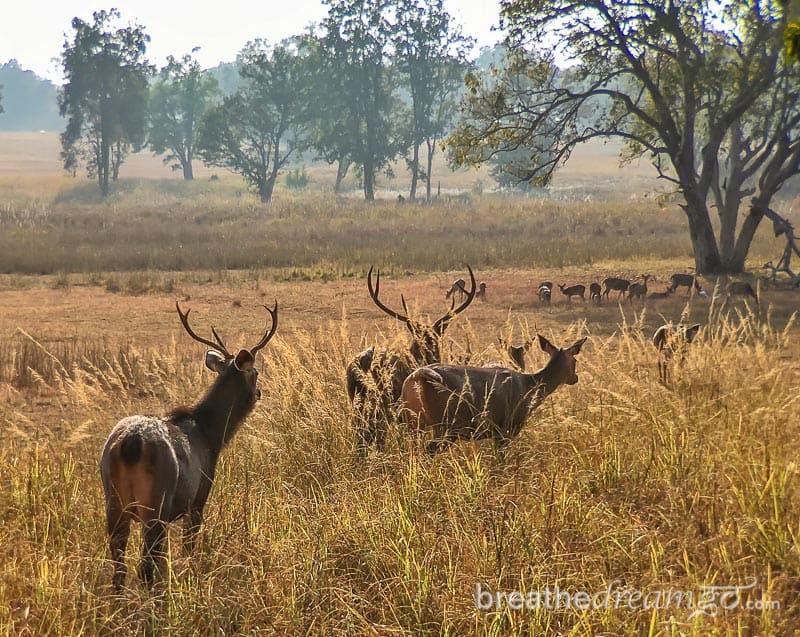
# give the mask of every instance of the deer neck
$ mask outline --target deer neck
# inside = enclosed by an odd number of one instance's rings
[[[532,407],[536,407],[559,387],[564,382],[559,372],[560,356],[557,354],[550,359],[544,368],[531,374],[526,374],[530,387],[530,392],[533,396],[533,400]]]
[[[251,392],[239,382],[228,374],[222,373],[193,409],[193,415],[198,429],[206,438],[211,449],[217,453],[229,442],[255,405],[255,401]]]

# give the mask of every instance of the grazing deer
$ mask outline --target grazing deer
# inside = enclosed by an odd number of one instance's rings
[[[694,340],[700,328],[700,324],[695,324],[691,326],[665,324],[656,329],[651,340],[659,351],[660,356],[658,364],[660,381],[666,384],[668,379],[668,363],[675,353],[680,353],[680,362],[685,356],[685,346]]]
[[[573,286],[566,287],[562,284],[559,284],[559,288],[562,294],[566,295],[570,303],[572,296],[579,296],[585,302],[585,286],[581,284],[571,285]]]
[[[687,287],[687,294],[691,293],[692,286],[698,293],[702,291],[702,289],[695,274],[688,274],[676,273],[671,275],[669,289],[674,292],[680,287],[684,286]]]
[[[648,299],[659,300],[668,298],[669,296],[673,294],[673,290],[671,288],[667,288],[664,292],[651,292],[647,297]]]
[[[595,302],[599,305],[601,304],[601,288],[600,284],[596,282],[592,282],[589,287],[590,301]]]
[[[453,282],[451,286],[446,293],[445,298],[448,299],[452,296],[454,296],[456,292],[458,292],[460,302],[467,295],[466,284],[464,279],[459,278]]]
[[[577,357],[586,339],[581,339],[568,348],[560,350],[539,334],[538,338],[541,348],[551,356],[546,366],[537,372],[529,374],[506,368],[433,365],[422,367],[411,373],[403,383],[402,394],[405,407],[404,416],[407,422],[419,432],[427,429],[433,431],[433,439],[426,447],[426,452],[431,456],[458,439],[481,439],[492,438],[497,449],[501,450],[521,429],[529,414],[562,384],[574,385],[579,381],[575,371]]]
[[[614,290],[619,292],[619,297],[624,298],[630,286],[630,281],[626,279],[615,277],[609,277],[604,279],[602,283],[604,289],[603,294],[608,301],[610,291]]]
[[[347,365],[346,378],[348,395],[353,408],[357,438],[357,451],[362,458],[366,456],[370,446],[375,442],[378,450],[384,449],[387,426],[400,399],[403,381],[412,370],[422,365],[440,362],[440,341],[451,320],[469,306],[476,294],[476,281],[471,268],[467,265],[471,283],[465,300],[456,308],[454,298],[449,311],[429,326],[410,319],[404,298],[401,294],[401,302],[405,315],[387,307],[379,300],[380,272],[377,273],[374,288],[372,281],[373,267],[369,270],[367,284],[370,296],[377,307],[390,316],[405,323],[412,336],[412,342],[408,352],[401,354],[391,352],[384,348],[370,347],[359,354]]]
[[[645,274],[641,276],[643,283],[631,283],[629,287],[628,296],[628,300],[632,303],[634,298],[639,298],[643,300],[646,298],[647,292],[647,281],[655,278],[651,275]]]
[[[750,283],[745,281],[731,281],[726,287],[726,293],[727,297],[738,296],[750,297],[754,299],[757,306],[759,305],[759,300],[755,291]]]
[[[551,300],[552,291],[553,283],[550,281],[544,281],[539,284],[538,289],[538,298],[541,303],[550,304]]]
[[[475,297],[483,302],[487,301],[486,300],[486,292],[487,284],[482,281],[479,285]]]
[[[111,556],[114,566],[113,585],[118,591],[123,587],[126,575],[124,553],[133,519],[143,524],[143,553],[139,575],[148,587],[152,585],[156,568],[160,569],[165,558],[163,546],[166,536],[166,524],[183,516],[189,516],[184,537],[188,553],[192,551],[195,537],[202,523],[203,510],[211,489],[220,452],[231,439],[260,397],[254,356],[274,337],[278,324],[278,304],[271,310],[265,306],[271,317],[271,325],[257,344],[232,355],[212,326],[211,330],[216,342],[197,336],[188,323],[189,309],[184,314],[176,301],[177,310],[184,328],[192,338],[210,347],[205,356],[205,365],[219,376],[203,396],[193,407],[179,407],[164,417],[136,415],[121,419],[112,430],[104,446],[100,462],[100,471],[105,497],[107,526]]]
[[[498,340],[501,346],[506,352],[509,358],[513,363],[516,368],[520,371],[524,371],[526,366],[525,356],[532,346],[533,344],[533,340],[527,340],[520,346],[513,346],[506,342],[503,337],[499,337]]]

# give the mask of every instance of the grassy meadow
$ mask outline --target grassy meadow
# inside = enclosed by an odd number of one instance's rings
[[[655,274],[650,290],[663,290],[671,273],[691,271],[691,249],[680,209],[643,188],[647,170],[620,171],[602,148],[560,175],[551,200],[488,192],[485,174],[442,172],[443,195],[430,205],[397,203],[402,171],[374,205],[329,192],[332,175],[328,167],[309,167],[313,187],[297,193],[281,185],[271,206],[262,207],[232,174],[188,184],[163,173],[158,159],[138,157],[136,175],[122,180],[106,203],[97,201],[91,182],[60,176],[40,154],[27,158],[8,141],[0,157],[0,635],[150,634],[579,635],[789,635],[800,625],[800,445],[797,417],[800,377],[796,290],[762,281],[760,266],[784,249],[766,225],[759,230],[749,263],[761,305],[713,298],[714,280],[703,279],[708,297],[679,294],[662,301],[592,305],[554,294],[550,308],[535,299],[538,280],[585,284],[612,275]],[[443,294],[467,262],[487,285],[487,295],[452,322],[443,345],[445,361],[505,361],[497,337],[518,343],[542,333],[559,346],[590,336],[578,359],[579,384],[560,388],[534,412],[503,458],[487,443],[462,443],[431,459],[413,453],[407,433],[393,425],[386,452],[357,461],[343,369],[356,352],[370,345],[407,348],[409,332],[371,304],[363,277],[372,263],[382,269],[381,299],[397,309],[403,294],[413,315],[435,319],[450,307]],[[251,345],[264,329],[264,303],[280,302],[279,333],[258,356],[263,397],[221,459],[195,555],[184,555],[178,528],[172,529],[168,573],[151,593],[139,586],[135,573],[142,535],[135,529],[128,546],[128,589],[113,594],[97,461],[104,441],[116,420],[133,413],[160,413],[195,400],[213,380],[202,365],[203,349],[183,331],[173,305],[192,309],[192,325],[202,335],[214,324],[231,347]],[[666,385],[659,382],[651,334],[664,320],[701,322],[704,329]],[[559,594],[557,608],[511,606],[546,592]],[[531,349],[528,369],[543,367],[546,354]],[[796,200],[779,208],[797,224]],[[17,154],[26,169],[12,170]]]

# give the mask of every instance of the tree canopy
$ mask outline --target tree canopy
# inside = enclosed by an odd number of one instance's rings
[[[486,91],[473,81],[471,92],[473,122],[465,122],[449,140],[460,162],[484,161],[493,151],[529,148],[531,160],[519,175],[522,179],[546,183],[555,168],[567,160],[576,145],[590,139],[616,137],[625,141],[625,158],[649,156],[661,178],[673,184],[683,201],[698,272],[741,272],[751,241],[767,205],[786,180],[799,171],[797,71],[782,62],[784,15],[778,2],[709,3],[702,0],[634,0],[622,4],[611,0],[572,1],[558,0],[505,0],[501,3],[503,20],[509,34],[507,45],[527,80]],[[574,63],[568,74],[557,74],[555,60],[568,60]],[[718,239],[711,221],[711,208],[715,206],[720,226]],[[743,200],[750,195],[750,205],[740,214]]]
[[[116,27],[115,23],[120,19],[119,11],[114,10],[94,12],[91,24],[76,17],[71,21],[75,39],[65,41],[62,56],[62,63],[67,81],[59,97],[60,114],[68,118],[67,126],[61,138],[65,169],[74,170],[79,159],[85,160],[89,174],[97,178],[102,195],[106,196],[109,191],[109,178],[116,178],[121,164],[130,149],[138,150],[145,141],[148,82],[153,70],[145,58],[146,46],[149,39],[142,27],[135,25]]]

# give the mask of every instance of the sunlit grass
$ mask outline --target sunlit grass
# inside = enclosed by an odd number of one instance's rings
[[[710,322],[666,387],[658,383],[654,348],[636,320],[609,337],[594,336],[579,358],[579,385],[560,389],[536,411],[503,460],[488,445],[463,443],[429,461],[410,454],[408,436],[395,429],[387,452],[357,463],[341,370],[352,352],[347,322],[276,337],[262,355],[264,397],[222,459],[197,554],[186,557],[174,532],[167,579],[152,595],[141,589],[132,573],[124,597],[112,595],[96,462],[102,442],[117,417],[193,400],[210,379],[185,343],[156,352],[124,347],[115,352],[75,352],[70,364],[50,365],[50,352],[36,343],[0,352],[4,367],[20,355],[30,370],[28,384],[59,399],[51,424],[33,423],[25,405],[2,406],[4,445],[0,455],[0,626],[9,634],[188,632],[201,625],[206,633],[247,634],[260,629],[281,634],[476,634],[564,632],[630,634],[787,634],[800,618],[795,586],[800,572],[797,477],[800,448],[795,421],[800,370],[793,356],[792,330],[745,312],[727,319],[712,312]],[[493,591],[552,589],[599,592],[616,580],[634,589],[700,591],[701,585],[745,584],[749,576],[759,578],[751,597],[780,601],[780,610],[739,610],[690,617],[690,610],[479,611],[473,599],[476,584]],[[497,358],[496,344],[472,331],[474,363]],[[566,342],[586,329],[576,322],[552,338]],[[137,559],[139,536],[134,534],[127,554],[132,567]],[[544,353],[530,352],[530,369],[542,366]]]

